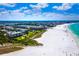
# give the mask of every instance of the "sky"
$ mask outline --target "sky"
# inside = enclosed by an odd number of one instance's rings
[[[0,21],[33,21],[46,20],[50,21],[51,20],[79,20],[79,3],[0,3]]]

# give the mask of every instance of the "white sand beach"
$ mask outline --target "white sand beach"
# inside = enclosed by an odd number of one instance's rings
[[[13,52],[6,54],[0,55],[3,56],[73,56],[71,55],[75,56],[79,55],[79,49],[76,44],[75,41],[75,40],[67,30],[66,25],[67,27],[66,23],[65,25],[59,25],[55,27],[49,29],[43,34],[41,38],[34,39],[41,43],[43,43],[43,46],[38,46],[34,47],[36,46],[30,47],[31,46],[27,47],[26,47],[22,50]]]

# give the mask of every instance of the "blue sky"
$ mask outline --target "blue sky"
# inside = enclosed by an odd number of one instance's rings
[[[41,20],[79,20],[79,3],[0,3],[0,20],[4,21],[2,20],[7,21],[14,21],[12,20],[17,21],[17,20],[20,21],[25,21],[38,20],[36,21]]]

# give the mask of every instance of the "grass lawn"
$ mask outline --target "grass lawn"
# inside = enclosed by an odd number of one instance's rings
[[[23,44],[27,46],[33,46],[44,45],[40,43],[35,40],[33,40],[33,39],[41,37],[41,35],[46,31],[44,30],[38,30],[34,31],[29,31],[28,34],[26,34],[22,36],[15,38],[18,42]]]

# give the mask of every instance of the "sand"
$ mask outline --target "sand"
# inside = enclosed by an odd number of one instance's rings
[[[13,52],[6,54],[1,55],[4,56],[78,56],[79,54],[79,49],[76,44],[75,40],[67,30],[67,28],[65,28],[69,25],[65,24],[63,25],[59,25],[55,27],[49,29],[43,34],[41,38],[34,39],[41,43],[43,43],[43,46],[38,46],[34,47],[36,46],[31,47],[29,46],[30,47],[25,47],[24,49],[19,51]]]

